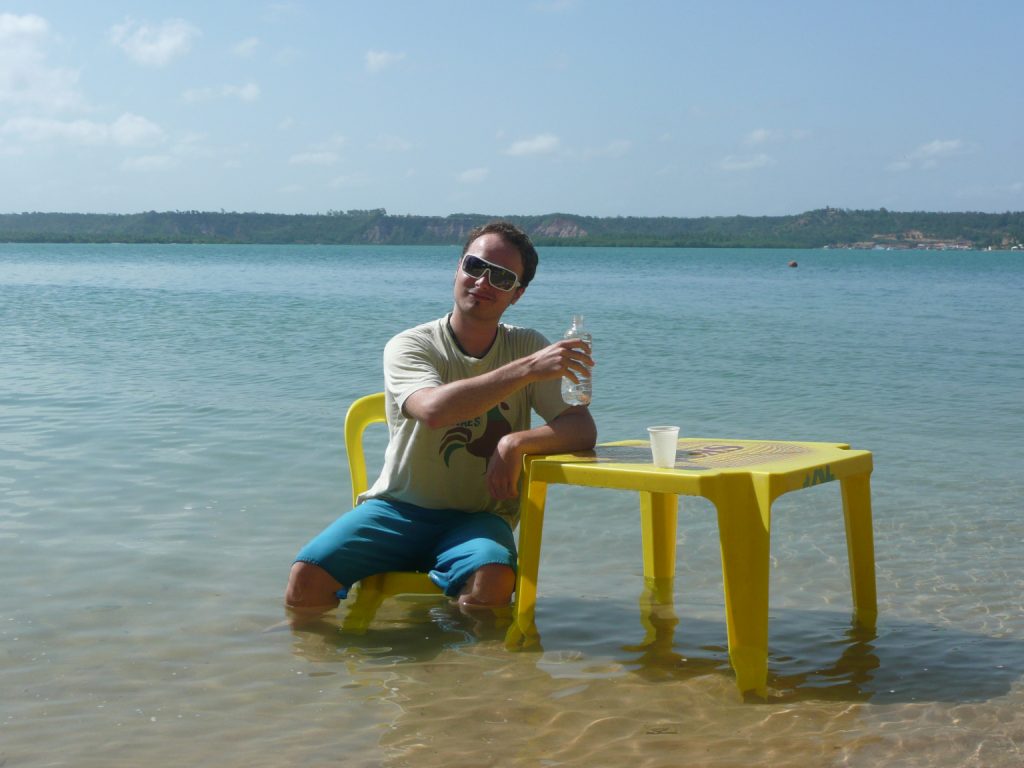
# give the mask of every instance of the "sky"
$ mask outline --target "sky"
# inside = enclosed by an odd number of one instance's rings
[[[391,214],[674,216],[788,215],[821,208],[1004,212],[1024,210],[1024,3],[1019,0],[699,1],[677,0],[393,0],[157,2],[9,0],[0,5],[0,210],[117,213],[182,210],[306,213],[384,208]]]

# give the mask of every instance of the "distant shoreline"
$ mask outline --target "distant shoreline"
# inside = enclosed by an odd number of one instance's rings
[[[902,212],[825,208],[787,216],[743,216],[686,218],[664,217],[593,217],[558,213],[530,216],[455,214],[444,217],[390,215],[383,209],[335,211],[313,214],[292,214],[180,211],[125,214],[32,213],[0,214],[0,242],[34,243],[287,244],[459,245],[473,228],[496,218],[505,218],[527,230],[537,245],[720,248],[756,248],[894,250],[1024,250],[1024,211],[998,214],[970,212]]]

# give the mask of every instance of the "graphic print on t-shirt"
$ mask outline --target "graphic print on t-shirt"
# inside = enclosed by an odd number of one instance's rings
[[[479,418],[455,426],[446,431],[441,440],[439,451],[443,456],[446,466],[450,466],[451,455],[463,448],[471,455],[484,459],[484,471],[500,439],[511,432],[511,424],[501,411],[510,411],[510,406],[504,401],[489,410],[483,420],[483,432],[474,438],[473,426],[479,426],[481,419]]]

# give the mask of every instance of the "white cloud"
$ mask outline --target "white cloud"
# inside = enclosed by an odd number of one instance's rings
[[[225,95],[237,98],[240,100],[249,102],[258,100],[261,95],[261,89],[257,84],[250,82],[240,86],[224,86]]]
[[[122,24],[116,25],[110,29],[110,40],[136,62],[149,66],[164,66],[176,57],[184,54],[190,49],[192,40],[200,34],[198,29],[181,19],[171,19],[154,26],[138,23],[129,19]]]
[[[513,156],[522,156],[551,153],[558,149],[560,141],[557,136],[550,134],[542,134],[532,138],[516,141],[505,150],[505,154]]]
[[[329,166],[337,163],[339,159],[339,151],[347,142],[344,136],[336,135],[324,141],[313,145],[305,151],[292,154],[289,159],[289,163],[293,165]]]
[[[966,152],[968,148],[964,141],[957,139],[941,140],[937,139],[921,145],[904,157],[889,164],[889,170],[898,171],[905,171],[913,169],[929,170],[936,167],[940,161],[948,157]]]
[[[457,175],[458,181],[465,184],[478,184],[484,182],[489,175],[489,169],[485,167],[479,167],[466,170]]]
[[[589,150],[586,154],[591,157],[599,157],[616,158],[621,157],[629,153],[632,148],[632,142],[628,140],[613,140],[603,147],[597,149]]]
[[[0,128],[0,132],[34,143],[61,142],[79,145],[96,145],[111,144],[130,147],[157,143],[163,140],[165,134],[156,124],[140,116],[126,113],[110,124],[83,119],[63,121],[51,118],[24,117],[8,119]]]
[[[578,3],[577,0],[539,0],[532,5],[534,10],[546,13],[558,13],[568,11],[576,7]]]
[[[107,126],[89,120],[76,120],[66,121],[50,118],[21,117],[6,120],[0,130],[5,134],[27,142],[44,143],[58,141],[76,144],[102,144],[108,136]]]
[[[742,140],[745,146],[757,146],[768,142],[773,136],[772,132],[766,129],[760,128],[752,131]]]
[[[149,155],[132,158],[127,158],[121,164],[121,169],[136,172],[149,172],[166,170],[175,166],[178,164],[177,159],[171,156],[165,155]]]
[[[297,153],[290,156],[289,163],[293,165],[328,166],[336,164],[339,158],[336,152],[329,151],[312,151]]]
[[[371,73],[379,73],[391,67],[404,60],[406,54],[403,52],[375,51],[371,50],[366,53],[365,58],[365,62],[366,70]]]
[[[730,171],[749,171],[774,165],[776,161],[770,156],[761,152],[760,154],[740,156],[730,155],[722,159],[720,166],[723,170]]]
[[[1004,201],[1009,197],[1021,194],[1024,190],[1024,182],[1016,181],[1017,182],[973,184],[958,190],[955,193],[958,198],[975,201],[981,200],[994,201]]]
[[[195,103],[209,101],[217,99],[236,99],[241,101],[250,102],[258,100],[261,95],[261,89],[257,84],[250,82],[243,85],[225,85],[218,87],[209,87],[186,90],[182,95],[183,100],[190,103]]]
[[[370,144],[371,148],[377,150],[387,152],[405,152],[411,150],[414,145],[409,141],[400,137],[389,135],[381,135]]]
[[[919,147],[913,154],[917,158],[930,159],[940,157],[959,152],[964,148],[964,143],[959,139],[952,140],[934,140]]]
[[[0,18],[0,40],[6,44],[12,39],[16,40],[26,35],[31,36],[48,34],[49,29],[48,22],[40,16],[29,14],[21,16],[9,13],[1,13]]]
[[[807,138],[811,135],[810,131],[803,129],[794,129],[790,131],[782,131],[763,128],[758,128],[749,132],[742,140],[742,145],[749,147],[756,147],[771,143],[781,143],[791,141],[801,141]]]
[[[355,187],[367,185],[368,179],[363,173],[353,173],[336,177],[329,182],[329,186],[333,188]]]
[[[209,138],[207,134],[199,132],[189,132],[178,138],[175,143],[172,152],[179,157],[214,157],[231,150],[214,149],[208,145]],[[233,142],[231,146],[232,150],[237,151],[244,146]]]
[[[250,37],[236,43],[231,49],[233,54],[242,58],[247,58],[253,56],[260,44],[259,38],[255,37]]]
[[[79,75],[76,70],[50,66],[46,61],[45,47],[51,36],[48,22],[40,16],[0,13],[0,104],[10,104],[52,111],[57,111],[81,106],[82,99],[77,90]]]
[[[110,125],[110,136],[115,143],[124,146],[140,146],[158,143],[164,136],[162,129],[151,121],[143,117],[126,112]]]

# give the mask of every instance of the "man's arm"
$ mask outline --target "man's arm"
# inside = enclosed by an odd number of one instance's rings
[[[587,345],[577,338],[557,342],[487,373],[434,387],[425,387],[414,392],[406,398],[402,409],[406,415],[433,428],[445,427],[474,417],[485,412],[520,389],[532,383],[567,376],[575,381],[594,364]]]
[[[497,499],[515,498],[518,494],[518,482],[522,467],[524,455],[538,453],[564,453],[592,449],[596,443],[597,429],[589,410],[586,406],[576,406],[568,409],[547,424],[528,430],[510,433],[501,438],[488,464],[487,478],[490,494]]]

